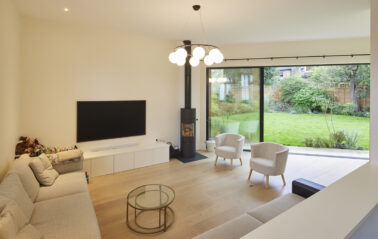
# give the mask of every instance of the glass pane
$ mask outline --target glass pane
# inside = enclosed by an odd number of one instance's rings
[[[240,134],[245,136],[245,148],[250,148],[251,142],[259,142],[260,134],[259,126],[260,124],[260,117],[259,113],[260,109],[260,68],[226,68],[222,69],[209,69],[209,89],[208,100],[209,104],[208,121],[209,138],[213,138],[217,135],[223,133],[231,133]]]
[[[278,143],[291,146],[323,148],[332,148],[356,150],[369,150],[369,142],[370,90],[370,65],[342,65],[308,66],[270,67],[264,68],[264,141]]]

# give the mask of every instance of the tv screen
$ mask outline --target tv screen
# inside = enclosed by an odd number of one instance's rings
[[[91,141],[95,140],[108,139],[132,136],[145,135],[146,133],[146,101],[77,101],[77,142]]]

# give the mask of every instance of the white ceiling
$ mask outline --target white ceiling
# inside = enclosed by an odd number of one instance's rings
[[[207,40],[212,43],[233,43],[285,41],[319,39],[365,37],[370,36],[370,0],[199,0],[195,1],[191,0],[15,0],[20,11],[24,15],[53,20],[115,29],[128,31],[144,35],[166,39],[177,40],[189,39],[195,42]],[[206,37],[202,33],[198,14],[192,10],[192,4],[201,4]],[[66,13],[62,10],[67,6],[71,11]]]

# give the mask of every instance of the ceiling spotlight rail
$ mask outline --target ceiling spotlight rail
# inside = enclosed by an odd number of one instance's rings
[[[240,58],[230,58],[224,59],[225,63],[227,61],[244,61],[263,60],[270,60],[289,59],[295,59],[314,58],[324,58],[343,57],[352,57],[350,58],[356,57],[369,56],[372,54],[368,54],[364,53],[365,54],[348,54],[328,55],[315,55],[295,56],[287,56],[267,57],[260,57]]]

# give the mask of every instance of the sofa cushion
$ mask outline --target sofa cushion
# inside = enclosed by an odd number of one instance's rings
[[[3,239],[14,239],[16,235],[17,231],[17,226],[13,219],[11,214],[8,212],[6,213],[1,213],[0,216],[0,238]]]
[[[37,179],[41,185],[49,186],[53,185],[53,184],[58,176],[59,176],[58,172],[54,169],[53,168],[46,155],[44,154],[43,154],[38,157],[32,158],[29,164],[35,175]]]
[[[36,201],[37,202],[50,199],[82,192],[88,192],[88,188],[84,173],[80,172],[73,172],[71,173],[61,174],[55,181],[53,185],[49,186],[41,186]]]
[[[223,224],[212,229],[200,235],[193,238],[194,239],[238,239],[243,236],[247,234],[258,227],[263,224],[263,223],[256,219],[246,214],[244,214],[240,216]]]
[[[43,236],[40,231],[38,231],[35,227],[30,224],[28,224],[20,230],[17,234],[15,239],[42,239],[43,237]]]
[[[98,226],[96,216],[88,193],[84,192],[43,201],[35,203],[35,209],[31,220],[31,224],[44,235],[45,238],[64,239],[70,238],[71,239],[92,239],[101,238],[100,232]]]
[[[16,226],[18,231],[22,228],[27,224],[28,220],[23,212],[16,202],[12,200],[9,200],[5,207],[2,211],[1,214],[7,214],[11,215],[12,219]]]
[[[29,196],[32,202],[34,202],[37,196],[39,189],[40,185],[31,169],[29,166],[30,159],[29,155],[25,154],[19,158],[15,160],[9,172],[10,173],[16,173],[19,177],[23,185],[25,190]]]
[[[265,223],[300,202],[304,200],[304,198],[295,194],[290,193],[275,199],[246,213],[264,223]]]
[[[0,213],[1,213],[3,209],[4,209],[6,205],[11,199],[8,198],[0,195]]]
[[[32,214],[34,205],[28,195],[24,189],[22,184],[17,174],[13,173],[9,174],[8,174],[0,185],[0,196],[3,196],[10,199],[14,200],[22,210],[25,215],[28,219],[30,219]]]

